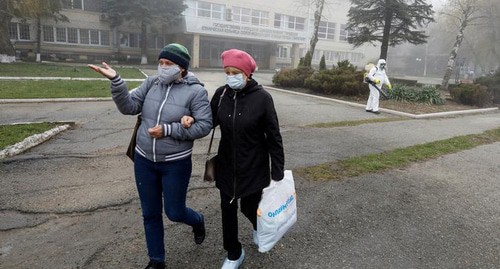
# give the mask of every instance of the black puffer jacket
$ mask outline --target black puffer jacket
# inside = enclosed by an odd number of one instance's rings
[[[215,124],[220,125],[221,134],[216,165],[216,186],[227,195],[237,199],[257,192],[268,186],[271,178],[275,180],[283,180],[284,172],[284,155],[282,139],[279,128],[279,124],[272,97],[262,86],[252,79],[247,84],[245,88],[237,93],[226,85],[217,89],[211,101],[211,106]],[[226,89],[219,110],[217,106],[224,89]]]

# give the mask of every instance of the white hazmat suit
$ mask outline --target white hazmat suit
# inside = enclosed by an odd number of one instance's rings
[[[381,89],[382,85],[386,84],[390,90],[392,87],[388,78],[386,74],[386,61],[383,59],[379,59],[377,65],[372,68],[369,72],[367,76],[368,79],[375,83],[378,88]],[[378,114],[379,112],[379,102],[380,92],[371,84],[369,84],[370,93],[369,96],[366,107],[366,112],[372,112]]]

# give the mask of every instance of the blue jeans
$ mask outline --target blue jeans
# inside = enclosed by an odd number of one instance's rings
[[[187,190],[192,170],[192,162],[190,157],[185,159],[168,162],[161,162],[155,163],[135,153],[134,167],[136,182],[141,204],[148,253],[150,260],[163,262],[165,260],[164,233],[162,210],[163,205],[167,217],[174,222],[180,222],[192,226],[201,224],[201,215],[193,210],[186,207],[186,200]]]

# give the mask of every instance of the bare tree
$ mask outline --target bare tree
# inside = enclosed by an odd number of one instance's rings
[[[314,8],[314,27],[312,36],[309,43],[309,47],[303,60],[301,60],[302,65],[310,67],[312,62],[312,57],[314,53],[316,45],[318,41],[318,33],[323,11],[325,4],[325,0],[302,0],[297,2],[301,8],[306,7],[309,9],[312,5]]]
[[[457,28],[458,33],[456,35],[455,41],[452,49],[449,56],[446,70],[441,85],[441,89],[448,90],[449,80],[453,71],[458,51],[464,39],[464,33],[466,28],[478,20],[485,17],[479,13],[480,9],[479,0],[449,0],[446,8],[450,12],[442,12],[442,14],[447,16],[453,21]]]
[[[308,52],[310,56],[304,63],[307,66],[311,66],[312,58],[316,45],[318,41],[318,37],[319,27],[321,21],[322,13],[324,8],[325,0],[314,0],[315,7],[314,18],[314,27],[313,36],[311,37],[310,44]]]
[[[465,42],[470,46],[476,66],[481,66],[483,71],[497,68],[500,63],[500,2],[496,0],[480,0],[480,12],[484,17],[484,21],[483,19],[466,31]]]

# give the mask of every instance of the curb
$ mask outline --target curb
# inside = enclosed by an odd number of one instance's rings
[[[0,160],[19,154],[46,141],[63,131],[69,129],[73,123],[64,122],[64,124],[53,128],[43,133],[39,134],[35,134],[24,139],[24,140],[13,145],[8,146],[4,149],[0,151]],[[28,123],[16,123],[11,125],[27,124]]]
[[[380,111],[391,114],[417,119],[431,118],[444,117],[458,115],[477,114],[491,112],[499,110],[499,107],[493,107],[491,108],[474,109],[466,110],[452,111],[431,113],[423,114],[413,114],[384,108],[380,108]],[[265,86],[266,89],[270,89],[281,92],[291,94],[310,97],[324,100],[331,101],[338,103],[345,104],[356,107],[365,108],[365,105],[357,103],[342,100],[320,96],[309,94],[292,91],[277,88],[270,86]]]
[[[53,80],[64,80],[83,81],[109,81],[109,79],[105,78],[85,78],[65,77],[7,77],[3,76],[5,77],[0,77],[0,80]],[[144,81],[144,78],[136,79],[130,78],[124,79],[126,81]],[[144,72],[140,71],[143,74],[147,76]]]
[[[49,102],[53,103],[64,102],[83,102],[104,101],[112,101],[112,97],[102,97],[98,98],[50,98],[28,99],[0,99],[0,104],[21,103],[45,103]]]

